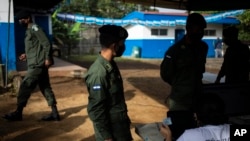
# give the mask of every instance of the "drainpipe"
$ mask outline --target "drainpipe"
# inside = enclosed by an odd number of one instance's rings
[[[7,31],[8,29],[7,34],[7,40],[6,55],[6,66],[5,64],[6,68],[5,66],[5,73],[6,71],[5,76],[5,88],[7,88],[8,82],[8,57],[9,59],[8,55],[9,57],[9,52],[10,38],[10,21],[11,7],[11,0],[9,0],[8,16],[8,27]]]

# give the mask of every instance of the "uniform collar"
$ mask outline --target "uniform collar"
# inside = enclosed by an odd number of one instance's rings
[[[105,69],[109,72],[111,72],[113,70],[113,66],[112,66],[111,62],[107,61],[104,57],[99,54],[97,60],[98,58],[98,60]]]
[[[27,29],[31,29],[34,24],[35,23],[32,23],[28,24],[28,25]]]

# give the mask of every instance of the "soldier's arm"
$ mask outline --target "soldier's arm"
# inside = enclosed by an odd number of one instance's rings
[[[220,83],[221,78],[225,75],[225,61],[228,59],[225,59],[227,55],[224,56],[224,61],[223,62],[220,70],[216,79],[215,83]]]
[[[208,47],[209,48],[207,44],[204,42],[204,46],[203,44],[204,48],[203,53],[203,60],[202,61],[204,65],[201,67],[203,67],[201,71],[202,71],[203,74],[206,70],[206,65],[205,67],[207,55],[208,51]]]
[[[90,118],[93,122],[93,123],[96,127],[98,131],[105,140],[113,138],[112,137],[110,129],[110,124],[107,99],[106,94],[107,96],[107,91],[106,86],[107,88],[107,83],[105,79],[105,77],[101,77],[97,76],[94,78],[88,78],[87,83],[88,90],[89,92],[89,96],[88,113]]]
[[[32,28],[34,34],[37,38],[44,49],[45,53],[45,59],[47,60],[51,60],[50,56],[50,52],[51,48],[52,47],[48,38],[42,29],[36,25],[33,25]]]
[[[160,75],[163,80],[171,85],[172,83],[173,75],[175,71],[174,70],[174,51],[173,47],[170,47],[166,52],[164,56],[162,63],[161,61],[160,70]]]

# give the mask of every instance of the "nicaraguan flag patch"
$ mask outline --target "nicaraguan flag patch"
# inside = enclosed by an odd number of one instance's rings
[[[92,88],[94,91],[99,90],[101,89],[101,85],[94,85]]]
[[[166,58],[173,58],[171,56],[167,55],[166,54]]]

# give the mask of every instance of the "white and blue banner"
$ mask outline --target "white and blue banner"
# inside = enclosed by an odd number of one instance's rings
[[[59,19],[71,21],[78,22],[86,24],[91,24],[102,25],[106,24],[125,25],[136,25],[138,24],[148,26],[169,26],[184,25],[186,24],[186,20],[184,19],[178,19],[178,16],[176,19],[162,20],[147,20],[149,19],[143,20],[138,20],[137,18],[133,17],[130,18],[132,19],[112,19],[102,18],[87,16],[76,14],[77,15],[70,14],[64,13],[66,14],[60,13],[56,15]],[[232,24],[237,24],[240,22],[236,19],[232,20],[230,20],[230,17],[234,17],[244,12],[244,10],[232,10],[234,11],[229,11],[222,13],[205,16],[204,16],[207,23],[230,23],[235,22]]]

